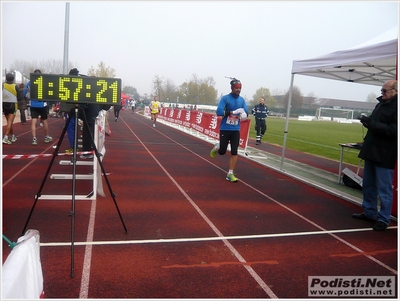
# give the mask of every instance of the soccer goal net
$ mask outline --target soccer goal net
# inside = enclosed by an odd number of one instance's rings
[[[340,119],[347,119],[345,120],[353,119],[354,115],[354,110],[349,109],[329,108],[325,108],[321,107],[316,110],[316,115],[315,117],[319,120],[332,120],[332,121]]]

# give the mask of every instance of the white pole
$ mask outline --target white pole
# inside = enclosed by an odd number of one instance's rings
[[[64,48],[63,67],[63,74],[67,74],[69,73],[68,66],[69,62],[68,61],[69,57],[68,59],[69,38],[69,13],[70,3],[68,2],[66,3],[65,18],[65,22],[64,41]]]
[[[281,162],[280,166],[280,170],[283,170],[283,164],[285,153],[286,144],[288,129],[289,120],[291,104],[293,87],[294,78],[294,74],[292,74],[290,88],[289,93],[289,97],[287,106],[286,121],[284,133],[284,140],[282,150]]]

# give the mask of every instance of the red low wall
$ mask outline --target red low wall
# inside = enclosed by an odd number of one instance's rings
[[[214,114],[192,110],[179,109],[175,108],[162,108],[158,117],[159,119],[195,130],[200,133],[215,139],[219,139],[219,129],[220,123],[222,118],[217,116]],[[242,148],[246,148],[248,140],[251,120],[250,119],[246,119],[241,121],[240,138],[240,142],[239,146]]]

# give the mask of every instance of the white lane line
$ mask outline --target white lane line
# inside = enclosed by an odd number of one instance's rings
[[[250,266],[246,265],[246,261],[228,241],[230,239],[247,239],[251,236],[240,236],[224,237],[223,235],[207,217],[165,169],[161,164],[151,153],[148,149],[132,130],[124,120],[124,122],[132,133],[146,150],[153,158],[156,162],[187,199],[219,237],[184,239],[143,240],[142,243],[160,243],[181,241],[190,242],[188,241],[211,240],[222,240],[225,244],[243,265],[256,281],[260,285],[270,298],[278,298],[268,286]],[[244,184],[254,190],[308,222],[322,230],[322,231],[313,232],[293,233],[293,235],[310,235],[310,233],[319,234],[327,234],[331,235],[340,241],[359,252],[364,253],[363,251],[337,236],[332,233],[363,231],[370,231],[370,228],[366,229],[333,230],[329,231],[323,228],[277,201],[250,185],[242,181]],[[221,170],[222,169],[184,146],[160,132],[158,132],[180,146]],[[252,238],[274,237],[283,236],[289,236],[290,234],[281,233],[279,234],[251,235]],[[398,272],[389,267],[371,256],[363,254],[368,258],[376,262],[396,274]],[[110,241],[106,244],[140,243],[140,241],[122,241],[116,242]],[[81,244],[85,245],[92,244],[90,245],[104,244],[104,242],[98,242],[88,241]],[[88,275],[90,275],[90,256],[88,257],[89,263],[88,269],[84,272]],[[82,285],[88,289],[88,281]],[[50,244],[40,244],[44,246],[50,246]],[[59,246],[64,243],[57,243],[55,245]],[[388,229],[398,228],[396,227],[390,227]],[[79,245],[80,243],[75,243],[75,245]],[[86,250],[85,252],[85,260],[86,258]],[[83,292],[81,296],[85,296]],[[82,278],[86,277],[84,274]],[[67,245],[71,243],[65,243]]]
[[[79,298],[82,299],[87,299],[88,297],[89,286],[90,278],[90,272],[92,253],[92,244],[87,244],[85,250],[81,283]],[[89,243],[93,242],[94,230],[95,218],[97,201],[93,199],[91,206],[90,216],[88,228],[87,238],[87,242]]]
[[[300,218],[319,229],[322,231],[327,231],[326,229],[319,225],[315,223],[309,219],[285,205],[271,197],[247,183],[242,181],[241,180],[242,183],[257,192],[269,199],[278,205],[282,207]],[[394,274],[397,275],[397,271],[375,258],[349,242],[333,233],[327,233],[344,244],[356,251],[362,254],[382,267],[388,270]]]
[[[37,160],[38,160],[39,157],[36,157],[30,161],[20,169],[7,180],[4,182],[2,187],[4,188],[7,185],[13,180],[27,168]],[[51,146],[47,147],[41,154],[43,154],[48,151],[53,147]],[[54,142],[55,143],[59,141],[58,140]]]
[[[371,227],[366,228],[333,230],[321,231],[299,232],[264,234],[235,236],[211,237],[181,238],[159,239],[135,240],[111,241],[96,241],[76,242],[73,244],[77,246],[94,245],[110,245],[133,244],[153,244],[158,243],[195,242],[209,241],[232,240],[240,240],[257,239],[264,238],[287,237],[301,236],[324,235],[336,233],[352,233],[369,231],[373,231]],[[40,247],[59,247],[70,246],[72,242],[53,242],[49,243],[40,243]],[[392,226],[387,228],[387,230],[393,229],[397,229],[397,226]]]
[[[242,183],[251,189],[257,192],[268,199],[297,216],[310,224],[323,231],[327,231],[326,229],[319,225],[297,212],[291,209],[287,206],[276,200],[272,197],[259,190],[251,185],[244,181],[240,180],[240,183]],[[397,271],[370,255],[369,255],[354,245],[332,233],[331,236],[340,241],[351,248],[362,254],[379,265],[385,268],[391,272],[397,275]],[[221,170],[222,169],[203,157],[196,153],[192,151],[183,145],[167,136],[161,133],[163,135],[169,139],[190,152],[196,156],[212,165]]]
[[[146,150],[153,159],[159,166],[174,184],[181,192],[190,203],[210,227],[217,235],[217,236],[221,237],[223,242],[241,263],[243,263],[244,268],[245,268],[270,298],[278,298],[270,288],[253,269],[250,265],[246,264],[245,260],[235,248],[231,245],[229,241],[224,238],[223,239],[223,235],[215,225],[208,218],[184,190],[170,174],[158,160],[142,142],[138,136],[134,133],[130,127],[129,128],[132,133],[138,140]],[[170,140],[175,142],[173,139]]]

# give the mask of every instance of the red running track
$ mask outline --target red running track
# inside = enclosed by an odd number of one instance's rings
[[[110,113],[112,135],[106,137],[106,152],[103,163],[116,203],[114,203],[104,179],[103,184],[106,197],[99,196],[96,201],[75,201],[75,214],[74,248],[70,247],[71,237],[71,201],[38,200],[27,229],[38,229],[41,236],[41,257],[46,298],[308,298],[308,276],[395,276],[397,281],[398,252],[397,223],[392,222],[387,231],[373,232],[371,223],[352,219],[351,214],[360,211],[360,207],[304,184],[242,157],[239,158],[236,171],[239,183],[231,183],[225,180],[229,154],[211,159],[209,155],[211,144],[162,124],[152,127],[149,119],[129,111],[121,111],[120,119],[115,123]],[[3,160],[3,232],[11,241],[16,241],[21,234],[51,158],[42,157],[33,159]],[[14,125],[19,140],[13,145],[3,145],[3,155],[53,153],[52,145],[41,143],[37,146],[31,146],[30,123]],[[46,180],[42,194],[67,193],[71,192],[71,180]],[[59,137],[64,123],[61,119],[50,119],[50,132],[53,137]],[[91,181],[77,181],[77,193],[88,193],[91,189]],[[50,173],[58,173],[72,167],[62,167],[55,163]],[[92,171],[86,166],[77,166],[77,172],[86,174]],[[3,262],[11,250],[3,241]],[[117,204],[127,229],[126,234],[116,209]],[[68,146],[66,136],[62,145],[62,153]],[[39,130],[39,142],[43,140],[43,132]],[[70,277],[73,266],[75,277]],[[66,157],[56,157],[57,162]]]

